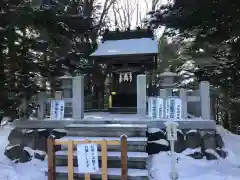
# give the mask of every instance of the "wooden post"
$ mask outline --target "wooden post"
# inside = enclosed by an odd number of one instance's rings
[[[68,141],[68,180],[74,180],[74,176],[73,161],[73,156],[74,142],[72,141]]]
[[[121,138],[121,180],[127,180],[128,173],[127,170],[128,170],[127,167],[127,139],[126,135],[122,135]]]
[[[84,175],[84,180],[90,180],[90,173],[89,175],[88,173]]]
[[[103,140],[101,144],[101,158],[102,162],[101,162],[102,164],[102,168],[101,166],[102,170],[102,180],[106,180],[108,179],[107,164],[107,141],[105,140]]]
[[[47,141],[48,157],[48,180],[56,180],[56,171],[55,156],[55,150],[54,145],[55,147],[54,138],[51,136],[50,136]]]

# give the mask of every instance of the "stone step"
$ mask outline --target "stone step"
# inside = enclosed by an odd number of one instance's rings
[[[91,117],[88,117],[88,118],[73,122],[68,124],[68,125],[73,124],[139,124],[148,125],[150,123],[151,119],[147,117],[145,118],[140,118],[142,119],[138,118],[134,119],[134,118],[135,117],[126,119],[122,118],[109,118],[99,119]]]
[[[65,130],[66,130],[68,135],[71,136],[80,136],[97,137],[99,136],[112,137],[114,136],[119,137],[123,134],[127,135],[129,137],[145,137],[146,135],[147,125],[141,124],[71,124],[67,126],[66,125]]]
[[[136,114],[137,112],[137,108],[135,107],[111,107],[113,108],[109,108],[109,112],[115,114]]]
[[[147,138],[145,137],[127,137],[128,147],[128,152],[145,152],[145,148],[147,143]],[[97,140],[95,141],[102,140],[120,140],[120,137],[90,137],[86,136],[82,137],[76,136],[66,136],[58,140],[66,141],[67,140],[79,141],[90,140]],[[120,147],[120,145],[108,145],[108,151],[119,151]],[[66,149],[67,147],[68,146],[62,145],[62,150]]]
[[[144,152],[128,152],[128,168],[145,169],[146,169],[146,163],[148,156],[148,154]],[[108,160],[108,167],[111,168],[121,168],[121,153],[119,152],[107,152]],[[60,151],[56,152],[56,165],[59,166],[67,166],[67,151]],[[74,153],[74,166],[77,166],[76,150]],[[101,164],[101,154],[99,151],[99,167]]]
[[[145,169],[130,169],[129,167],[128,172],[128,180],[148,180],[148,171]],[[56,167],[56,179],[59,180],[66,180],[68,175],[68,170],[67,166],[60,166]],[[119,168],[108,168],[108,180],[120,180],[121,178],[121,169]],[[90,175],[91,180],[97,180],[102,179],[101,176],[101,168],[100,170]],[[76,167],[74,167],[74,180],[78,180],[83,179],[83,174],[79,173],[76,172],[78,172],[78,168]],[[47,173],[47,170],[46,171]]]

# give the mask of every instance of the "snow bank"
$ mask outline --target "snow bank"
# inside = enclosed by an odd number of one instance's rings
[[[30,162],[26,163],[18,163],[16,164],[12,161],[7,158],[4,154],[5,147],[8,145],[8,136],[11,130],[12,130],[11,126],[2,126],[0,129],[0,170],[1,168],[0,175],[0,180],[47,180],[47,178],[43,170],[46,168],[46,162],[41,161],[33,158]]]
[[[192,158],[185,155],[190,151],[189,149],[180,154],[176,154],[177,159],[177,163],[176,167],[179,175],[179,180],[236,180],[240,180],[240,136],[232,134],[232,133],[226,130],[222,127],[218,125],[217,131],[222,137],[224,141],[225,145],[225,149],[228,153],[227,159],[221,159],[213,161],[208,161],[205,159],[200,160],[196,160]],[[149,180],[170,180],[171,164],[171,157],[169,152],[161,152],[161,153],[154,155],[149,156],[148,166],[149,170]],[[198,151],[196,149],[191,151]]]

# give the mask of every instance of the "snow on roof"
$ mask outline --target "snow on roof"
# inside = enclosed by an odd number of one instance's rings
[[[120,55],[124,55],[143,54],[157,54],[158,52],[158,44],[157,40],[154,40],[150,38],[139,38],[141,39],[137,39],[117,40],[108,40],[101,44],[99,44],[99,46],[97,50],[93,53],[92,52],[91,56],[105,56]]]

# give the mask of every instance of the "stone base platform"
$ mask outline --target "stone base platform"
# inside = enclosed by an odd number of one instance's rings
[[[164,122],[168,120],[167,119],[163,119],[153,120],[150,118],[146,116],[147,117],[142,117],[135,114],[113,114],[105,112],[87,112],[89,113],[85,113],[85,115],[84,119],[71,118],[62,120],[54,120],[44,119],[36,120],[16,121],[14,124],[16,128],[33,129],[40,129],[38,128],[47,129],[62,129],[71,124],[147,124],[149,128],[156,128],[165,129],[165,127]],[[177,121],[179,124],[179,129],[191,129],[210,130],[214,130],[216,129],[216,125],[215,121],[211,120],[203,120],[199,118],[195,118],[191,119],[184,119]]]

